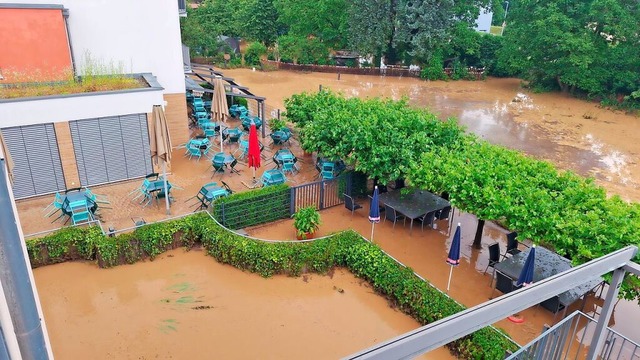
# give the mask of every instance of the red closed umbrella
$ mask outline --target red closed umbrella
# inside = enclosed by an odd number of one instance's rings
[[[260,153],[260,147],[255,123],[254,123],[252,119],[249,131],[248,150],[248,166],[253,168],[253,179],[254,185],[256,182],[255,177],[255,173],[256,169],[260,167],[261,156]]]

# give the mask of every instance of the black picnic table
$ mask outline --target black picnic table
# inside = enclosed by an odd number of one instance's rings
[[[572,267],[569,259],[563,257],[558,254],[543,247],[537,245],[535,255],[534,274],[533,283],[553,276],[570,269]],[[602,278],[598,278],[587,281],[575,287],[556,296],[546,300],[541,303],[543,307],[555,313],[568,307],[602,282]],[[530,248],[494,265],[496,270],[516,282],[518,278],[530,251]]]
[[[396,190],[383,193],[379,195],[379,201],[391,207],[411,220],[410,231],[414,220],[426,214],[434,211],[441,210],[450,205],[448,201],[426,190],[414,190],[406,193],[401,190]]]

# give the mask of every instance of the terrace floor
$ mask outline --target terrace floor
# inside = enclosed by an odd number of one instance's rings
[[[476,249],[472,247],[477,221],[475,215],[460,213],[456,210],[453,217],[452,228],[449,232],[448,220],[437,221],[437,229],[421,229],[419,223],[410,234],[408,222],[405,227],[400,220],[393,229],[392,222],[377,223],[374,230],[374,242],[389,254],[412,269],[439,289],[446,290],[450,267],[445,263],[456,223],[461,223],[461,258],[460,265],[454,268],[449,294],[455,300],[467,307],[475,306],[490,299],[493,288],[489,286],[492,270],[483,275],[489,256],[487,246],[498,241],[503,252],[506,247],[506,230],[491,222],[485,224],[482,241],[482,249]],[[343,205],[321,211],[322,224],[316,236],[324,236],[337,231],[353,229],[368,239],[371,234],[371,225],[368,220],[368,207],[366,198],[358,201],[365,207],[356,211],[353,217]],[[520,313],[526,320],[522,323],[514,323],[505,319],[493,325],[504,330],[519,344],[524,345],[539,335],[544,324],[552,325],[563,317],[561,311],[555,318],[552,313],[541,307],[533,307]],[[247,229],[249,235],[265,239],[295,239],[295,231],[291,220],[286,219],[276,223]],[[592,316],[602,303],[599,299],[588,297],[582,312]],[[580,309],[583,303],[579,301],[567,310],[567,314]],[[493,297],[499,296],[503,294],[496,290]]]
[[[117,230],[123,230],[134,226],[132,218],[141,217],[147,222],[153,222],[193,212],[197,207],[198,200],[193,198],[204,184],[214,181],[220,183],[220,179],[228,184],[234,192],[248,191],[250,189],[242,183],[252,184],[252,169],[240,161],[236,168],[240,175],[227,171],[222,175],[218,173],[214,175],[210,160],[204,157],[199,160],[183,156],[185,148],[174,148],[168,180],[182,189],[172,189],[171,193],[175,201],[171,204],[171,214],[167,216],[164,199],[143,207],[128,194],[141,186],[142,178],[102,186],[89,186],[94,193],[106,196],[110,204],[102,206],[99,212],[102,226],[105,231],[111,227]],[[45,218],[44,208],[54,200],[54,195],[45,195],[16,201],[23,233],[27,235],[50,231],[65,226],[64,218],[52,223],[56,216]],[[288,147],[298,158],[300,171],[292,176],[287,174],[290,186],[314,181],[318,173],[315,168],[315,156],[304,156],[297,141],[293,139]],[[259,132],[259,139],[265,146],[261,167],[256,172],[256,179],[260,179],[263,172],[277,166],[272,161],[273,154],[283,146],[270,146],[271,140],[269,136],[262,139]],[[234,153],[238,148],[238,143],[230,144],[224,143],[224,151]],[[226,124],[230,127],[240,126],[240,121],[233,119]],[[209,156],[220,150],[215,140]]]

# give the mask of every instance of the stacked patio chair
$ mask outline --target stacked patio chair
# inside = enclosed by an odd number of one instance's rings
[[[90,222],[94,220],[92,214],[87,206],[86,200],[81,202],[73,202],[69,204],[69,207],[71,212],[70,217],[73,225],[77,225]]]
[[[330,180],[334,178],[334,176],[335,164],[330,162],[326,162],[322,164],[322,166],[321,175],[323,180]]]
[[[287,159],[283,159],[282,168],[282,172],[286,174],[289,173],[293,174],[299,170],[296,167],[296,163],[292,160],[294,159],[285,158]]]
[[[186,147],[187,151],[184,155],[188,156],[190,160],[193,156],[197,157],[199,162],[202,155],[202,153],[200,147],[195,145],[192,143],[188,143]]]

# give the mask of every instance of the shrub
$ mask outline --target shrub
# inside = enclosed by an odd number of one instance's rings
[[[248,65],[259,65],[261,64],[260,60],[263,55],[266,55],[267,51],[266,46],[261,43],[257,42],[253,42],[247,46],[244,56],[245,64]]]

